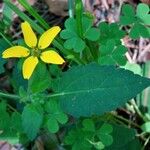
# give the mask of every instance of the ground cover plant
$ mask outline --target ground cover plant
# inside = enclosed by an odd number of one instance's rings
[[[135,150],[148,149],[150,142],[150,107],[148,102],[146,108],[139,104],[144,96],[143,89],[150,87],[150,79],[141,74],[138,70],[141,67],[137,64],[130,64],[125,55],[128,50],[123,41],[126,36],[134,40],[141,38],[149,39],[150,35],[150,9],[148,5],[144,3],[138,4],[136,8],[129,4],[124,4],[122,7],[119,21],[114,23],[100,22],[96,27],[94,24],[94,16],[90,13],[85,11],[81,0],[69,1],[69,17],[65,20],[63,29],[58,25],[50,26],[26,0],[17,0],[31,16],[23,12],[9,0],[4,0],[6,9],[0,22],[0,72],[1,76],[7,76],[7,80],[11,88],[8,90],[3,88],[0,82],[0,141],[6,141],[13,145],[20,144],[27,149],[42,149],[91,150],[95,149],[100,150],[104,149],[109,150]],[[19,39],[13,39],[9,33],[11,20],[12,11],[16,13],[21,19],[20,28],[22,35]],[[128,116],[120,114],[120,109],[125,109],[131,114],[138,116],[133,119]],[[146,68],[149,62],[145,65]]]

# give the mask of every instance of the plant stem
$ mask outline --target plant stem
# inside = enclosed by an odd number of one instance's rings
[[[127,123],[136,127],[136,128],[140,128],[141,127],[137,124],[121,116],[117,115],[113,113],[111,113],[111,115],[118,119],[123,121]]]
[[[0,92],[0,97],[8,98],[16,100],[20,99],[21,98],[17,95],[11,94]]]
[[[137,105],[136,104],[135,100],[133,99],[132,98],[131,103],[133,106],[138,115],[144,120],[142,121],[149,121],[141,112]]]
[[[5,35],[1,32],[0,33],[0,37],[1,35],[3,39],[11,46],[13,46],[13,45]]]
[[[83,31],[82,27],[83,29],[82,24],[82,20],[83,6],[82,0],[76,0],[75,3],[75,10],[76,14],[77,28],[78,33],[81,38],[83,35]]]
[[[68,0],[68,4],[69,12],[69,17],[72,18],[74,17],[74,13],[73,6],[74,0]]]

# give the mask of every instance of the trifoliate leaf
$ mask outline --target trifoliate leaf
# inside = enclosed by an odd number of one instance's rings
[[[99,49],[100,53],[99,62],[99,64],[106,65],[125,65],[127,60],[126,61],[125,53],[127,52],[127,48],[122,45],[116,46],[115,45],[115,41],[113,40],[111,40],[107,42],[107,45],[101,45]]]
[[[146,78],[134,74],[130,71],[114,67],[115,66],[103,66],[96,64],[90,64],[82,66],[74,67],[61,75],[63,76],[55,81],[55,85],[54,90],[56,93],[55,97],[59,99],[61,107],[63,111],[77,117],[82,116],[90,116],[94,114],[100,115],[106,112],[114,110],[118,107],[122,106],[129,100],[137,95],[137,94],[150,85],[150,80]]]
[[[68,121],[68,118],[66,114],[62,112],[59,106],[58,105],[57,101],[55,100],[49,100],[45,105],[45,110],[47,113],[48,114],[46,118],[47,122],[46,120],[46,125],[49,131],[53,133],[56,133],[59,129],[59,124],[57,123],[64,124]]]
[[[133,12],[133,11],[135,12],[132,6],[128,4],[124,5],[122,10],[122,14],[120,18],[120,23],[123,25],[132,25],[131,28],[131,30],[129,34],[131,38],[136,39],[140,37],[147,38],[149,38],[150,36],[150,27],[146,26],[149,25],[150,25],[150,16],[149,12],[150,10],[148,5],[141,3],[137,6],[136,13],[135,15]]]
[[[91,150],[92,145],[93,146],[89,141],[92,139],[93,133],[90,133],[77,128],[78,129],[72,129],[68,134],[65,139],[65,144],[70,145],[72,146],[72,150]]]
[[[67,49],[72,49],[76,52],[80,52],[83,51],[86,45],[84,41],[84,39],[87,39],[91,41],[95,41],[98,40],[99,36],[100,32],[99,34],[99,29],[97,29],[93,27],[92,28],[93,20],[89,18],[84,16],[82,19],[83,34],[84,35],[80,36],[77,30],[76,18],[75,20],[75,18],[71,18],[67,19],[65,23],[65,28],[67,29],[62,30],[62,32],[60,34],[61,38],[62,38],[67,41],[64,42],[64,47]]]
[[[22,114],[22,124],[23,130],[27,135],[30,140],[32,140],[37,136],[37,132],[38,133],[43,121],[43,110],[40,104],[29,104],[25,106]]]
[[[99,43],[104,45],[110,40],[114,40],[116,44],[121,44],[121,41],[120,40],[125,36],[125,32],[124,31],[119,29],[119,27],[116,23],[108,24],[105,22],[103,22],[99,24],[100,34]]]

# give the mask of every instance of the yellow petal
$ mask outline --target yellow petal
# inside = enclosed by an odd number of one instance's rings
[[[27,57],[30,53],[30,52],[27,48],[20,46],[13,46],[13,47],[6,49],[2,54],[2,58],[7,58],[18,57],[16,58],[21,57]]]
[[[57,35],[60,31],[61,30],[59,26],[55,26],[51,28],[42,34],[39,40],[38,47],[40,49],[44,49],[48,47],[51,43],[53,40]]]
[[[26,44],[30,47],[31,47],[31,48],[36,46],[37,44],[37,38],[31,27],[29,23],[25,21],[25,22],[21,24],[21,26],[24,38]]]
[[[38,58],[33,56],[28,57],[24,62],[23,65],[23,75],[24,79],[29,79],[31,76],[34,70],[38,63]]]
[[[40,58],[41,58],[43,62],[47,63],[58,64],[63,64],[65,62],[63,58],[56,52],[52,50],[48,51],[46,51],[41,54]]]

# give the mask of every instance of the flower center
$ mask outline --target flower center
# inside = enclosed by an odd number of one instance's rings
[[[41,53],[41,50],[36,47],[31,50],[31,55],[35,57],[40,57]]]

